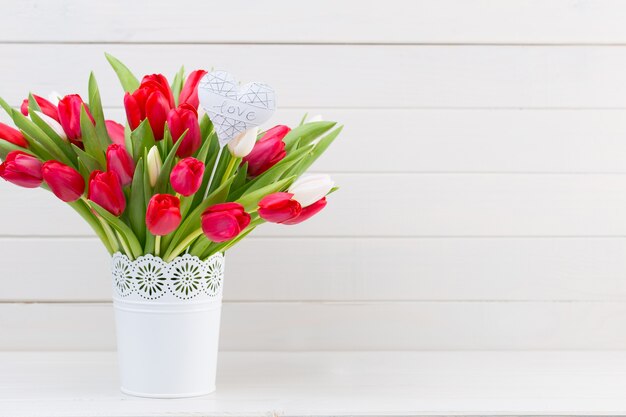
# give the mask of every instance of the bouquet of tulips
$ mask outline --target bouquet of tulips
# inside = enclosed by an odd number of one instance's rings
[[[77,94],[49,100],[31,93],[17,111],[0,98],[0,104],[12,119],[17,129],[0,123],[0,177],[21,187],[47,189],[70,206],[88,222],[110,253],[121,252],[133,259],[145,254],[153,254],[169,261],[186,252],[204,259],[218,252],[224,252],[264,222],[294,225],[310,218],[325,207],[327,195],[336,189],[328,175],[301,176],[338,136],[342,128],[335,128],[336,123],[318,120],[306,122],[306,116],[298,127],[276,126],[262,133],[256,128],[246,130],[227,144],[228,152],[222,152],[210,119],[199,105],[198,84],[207,71],[195,70],[185,77],[184,67],[175,75],[171,84],[160,74],[146,75],[140,82],[118,59],[106,55],[125,91],[123,102],[127,118],[126,126],[105,118],[97,85],[93,72],[89,78],[87,103]]]

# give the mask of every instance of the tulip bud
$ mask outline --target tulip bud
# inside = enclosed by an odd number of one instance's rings
[[[45,114],[38,111],[34,111],[37,115],[39,117],[61,138],[67,142],[68,138],[63,128],[58,121],[51,117]]]
[[[259,203],[258,213],[260,217],[269,222],[276,223],[282,223],[297,217],[303,209],[298,201],[292,199],[293,194],[282,192],[277,192],[264,197]]]
[[[171,184],[175,192],[184,196],[189,196],[197,192],[202,183],[205,167],[202,162],[192,157],[188,157],[180,161],[172,170],[170,177]]]
[[[0,123],[0,139],[4,140],[22,148],[28,148],[28,144],[20,131],[13,128],[3,123]]]
[[[114,171],[104,172],[97,170],[92,172],[89,178],[89,182],[88,199],[96,203],[114,215],[119,216],[123,213],[126,207],[126,201],[118,175]]]
[[[251,219],[249,214],[246,213],[242,205],[238,203],[231,202],[214,205],[208,208],[204,211],[201,217],[202,230],[209,240],[216,242],[224,242],[233,239],[242,232],[249,224]]]
[[[304,208],[314,203],[327,195],[334,186],[335,184],[329,175],[325,174],[309,174],[301,177],[294,182],[289,189],[289,192],[293,194],[293,199],[299,202]]]
[[[174,196],[166,194],[155,194],[150,200],[147,208],[146,217],[146,225],[151,233],[158,236],[164,236],[174,231],[179,225],[182,219],[180,208],[180,200]]]
[[[177,156],[183,158],[191,156],[200,148],[202,140],[197,113],[194,107],[188,104],[183,104],[169,111],[167,118],[167,123],[171,133],[174,144],[178,141],[185,131],[187,131],[176,153]]]
[[[92,124],[96,124],[87,106],[79,95],[75,94],[64,96],[59,102],[58,107],[59,120],[69,140],[78,146],[82,147],[82,134],[80,122],[81,109],[84,105],[87,114]]]
[[[227,145],[232,155],[239,158],[243,158],[247,156],[252,150],[256,142],[257,137],[258,133],[258,127],[253,127],[253,128],[246,130],[230,141]]]
[[[125,129],[123,125],[112,120],[105,120],[105,125],[109,136],[113,143],[120,145],[125,147]]]
[[[14,184],[27,188],[35,188],[40,186],[42,182],[42,171],[41,173],[42,163],[38,159],[30,155],[20,151],[10,151],[7,155],[3,163],[0,164],[0,177]]]
[[[36,95],[32,95],[35,101],[41,110],[42,113],[58,122],[59,122],[59,118],[57,106],[44,98]],[[20,110],[24,116],[28,116],[29,112],[28,105],[29,107],[29,99],[24,99],[21,106]]]
[[[287,221],[283,222],[283,224],[288,225],[294,225],[302,222],[310,218],[322,210],[327,204],[326,197],[323,198],[308,206],[303,208],[299,215]]]
[[[198,90],[198,85],[203,76],[208,72],[204,70],[195,70],[188,76],[180,93],[179,98],[179,104],[188,103],[196,109],[198,109],[199,105]]]
[[[133,160],[123,146],[116,144],[111,144],[107,149],[106,155],[107,165],[107,170],[116,172],[120,179],[121,185],[125,186],[132,182],[135,166]]]
[[[155,144],[149,151],[147,157],[147,163],[149,179],[151,186],[153,187],[155,186],[162,167],[162,162],[160,154],[158,149]]]
[[[42,167],[42,175],[44,180],[48,185],[54,194],[60,199],[65,202],[70,202],[78,200],[84,192],[85,186],[85,182],[82,176],[74,169],[57,161],[46,161]]]
[[[290,127],[280,125],[268,130],[259,141],[257,141],[252,150],[243,160],[242,163],[248,163],[248,176],[255,177],[266,171],[280,161],[286,156],[284,138],[290,130]]]

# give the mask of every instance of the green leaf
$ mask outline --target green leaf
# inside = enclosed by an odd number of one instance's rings
[[[102,226],[98,220],[88,206],[83,200],[79,200],[67,203],[78,213],[83,217],[92,228],[100,239],[109,253],[112,255],[114,252],[113,248]]]
[[[118,59],[107,53],[105,53],[106,58],[116,73],[125,92],[134,92],[139,86],[139,81],[125,65],[120,61]]]
[[[241,187],[235,190],[231,195],[234,200],[238,198],[246,193],[252,192],[268,185],[278,180],[292,167],[307,157],[307,155],[314,147],[312,144],[307,147],[298,149],[290,153],[282,160],[250,182],[246,183]]]
[[[135,161],[135,162],[143,155],[135,155],[133,147],[133,145],[131,137],[131,132],[130,128],[128,124],[127,123],[124,127],[124,133],[125,147],[129,154]]]
[[[199,204],[183,221],[177,230],[172,234],[172,238],[169,243],[167,251],[163,257],[166,258],[171,254],[171,250],[175,248],[184,238],[200,227],[201,223],[201,214],[206,208],[212,205],[224,202],[227,198],[229,189],[233,179],[233,176]]]
[[[301,119],[301,120],[298,126],[300,126],[304,125],[308,116],[308,113],[305,113]]]
[[[191,254],[197,256],[201,259],[205,259],[219,252],[225,252],[246,237],[260,224],[264,223],[263,219],[259,218],[252,220],[248,227],[241,232],[238,236],[231,240],[226,242],[218,243],[211,242],[205,238],[202,244],[190,251]],[[209,242],[208,246],[204,241]]]
[[[15,145],[10,142],[0,139],[0,159],[4,160],[9,152],[14,151],[19,151],[24,152],[28,154],[33,155],[34,154],[27,149],[16,145]]]
[[[108,223],[115,229],[126,242],[135,258],[142,255],[142,248],[132,230],[126,224],[102,207],[93,201],[89,201],[89,205]]]
[[[260,200],[267,195],[287,189],[296,177],[292,176],[268,185],[257,190],[245,194],[236,201],[243,206],[246,211],[252,211],[256,209]]]
[[[285,175],[292,175],[299,176],[303,173],[307,171],[311,166],[327,149],[333,142],[341,132],[344,126],[341,126],[320,140],[315,146],[309,155],[292,169],[291,168]]]
[[[178,100],[184,84],[185,77],[185,73],[184,66],[181,66],[180,70],[178,71],[173,80],[171,86],[172,91],[174,98],[176,106],[179,104]]]
[[[101,166],[106,166],[105,149],[102,148],[99,140],[98,140],[95,128],[90,119],[87,113],[85,106],[83,105],[80,112],[80,120],[82,139],[82,144],[83,142],[85,152],[98,161]]]
[[[144,167],[143,169],[144,173],[143,178],[144,204],[144,213],[146,210],[149,202],[153,194],[152,188],[150,184],[149,177],[147,174],[148,169],[147,162],[147,158],[148,150],[144,148],[143,155],[143,163]],[[145,232],[145,238],[144,253],[153,253],[155,248],[155,237],[146,227]],[[161,249],[162,250],[166,249],[162,244]]]
[[[172,147],[169,153],[162,166],[156,181],[155,188],[155,194],[166,193],[169,185],[171,171],[173,167],[176,157],[176,153],[182,142],[187,132],[186,130],[181,136],[177,142]]]
[[[132,154],[136,161],[144,154],[144,150],[149,150],[154,146],[155,142],[153,134],[151,129],[149,123],[148,119],[144,119],[141,123],[135,130],[131,132],[130,137],[131,137],[130,141],[132,144]]]
[[[77,168],[77,155],[73,152],[71,144],[62,138],[34,111],[34,109],[29,107],[30,111],[29,110],[30,117],[34,124],[38,126],[43,132],[55,145],[55,146],[61,150],[63,157],[60,161],[74,168]]]
[[[41,156],[37,149],[44,149],[47,154],[52,157],[44,159],[56,159],[73,165],[52,138],[51,138],[36,124],[28,118],[23,115],[20,111],[13,109],[11,113],[12,118],[16,126],[23,132],[32,148],[35,153]],[[38,146],[33,146],[33,142],[36,142]]]
[[[29,110],[33,109],[31,110],[41,111],[41,109],[36,100],[32,94],[33,93],[29,93],[28,100],[28,106]],[[29,113],[30,115],[30,110]]]
[[[292,129],[283,139],[284,144],[285,142],[287,154],[292,149],[296,141],[299,140],[298,146],[306,146],[319,137],[333,128],[336,124],[336,122],[326,121],[320,121],[318,122],[307,123]]]
[[[89,109],[95,121],[95,129],[102,149],[106,149],[112,142],[108,134],[106,127],[103,108],[102,109],[101,99],[96,79],[93,72],[90,73],[88,86],[89,100]]]
[[[236,190],[244,186],[247,178],[247,173],[248,163],[246,162],[237,169],[237,173],[233,181],[231,188],[232,189]]]
[[[20,130],[24,137],[28,145],[29,150],[36,156],[43,161],[58,159],[53,155],[37,141],[27,133],[20,129]]]
[[[143,173],[144,166],[142,158],[140,159],[136,166],[132,182],[128,208],[129,218],[131,226],[142,245],[144,243],[146,230],[145,218],[146,212],[146,205],[143,184],[144,186],[144,177]]]
[[[13,108],[3,99],[0,96],[0,105],[5,111],[8,115],[12,117]]]

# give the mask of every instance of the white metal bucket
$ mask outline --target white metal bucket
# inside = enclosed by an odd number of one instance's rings
[[[167,264],[162,259],[148,254],[131,262],[124,254],[116,253],[112,259],[113,295],[116,325],[118,356],[122,392],[136,396],[160,398],[175,398],[205,395],[215,390],[215,385],[224,267],[224,258],[222,254],[218,254],[204,261],[189,255],[182,256]]]

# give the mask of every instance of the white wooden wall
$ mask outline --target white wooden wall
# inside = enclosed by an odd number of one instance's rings
[[[344,134],[314,170],[331,172],[342,187],[322,215],[297,228],[267,226],[229,253],[221,348],[234,350],[463,349],[626,349],[626,2],[614,1],[554,0],[483,0],[289,1],[135,1],[1,1],[0,26],[0,95],[16,106],[28,92],[85,92],[89,69],[95,70],[109,116],[122,118],[121,90],[102,54],[106,50],[124,61],[137,73],[162,72],[170,76],[184,63],[188,69],[213,66],[230,70],[243,80],[262,79],[278,89],[280,109],[273,122],[295,123],[306,110],[346,124]],[[106,349],[114,347],[107,255],[73,211],[42,191],[21,189],[1,182],[0,195],[0,349]]]

